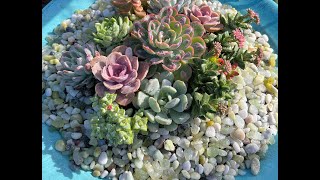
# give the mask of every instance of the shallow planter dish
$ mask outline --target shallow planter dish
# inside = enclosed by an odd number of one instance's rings
[[[94,180],[99,179],[92,176],[90,171],[73,172],[69,167],[69,163],[68,156],[64,156],[59,152],[54,149],[55,142],[62,137],[60,135],[57,131],[50,133],[49,128],[46,124],[42,124],[42,180],[71,180],[69,179],[77,180]],[[244,12],[248,7],[259,13],[261,21],[259,26],[253,24],[253,28],[263,34],[267,34],[269,38],[269,42],[275,53],[278,53],[278,5],[272,0],[219,0],[223,4],[229,4],[241,12]],[[42,9],[42,46],[46,45],[45,37],[62,21],[70,17],[76,9],[85,9],[95,2],[95,0],[53,0]],[[278,179],[278,136],[275,137],[276,143],[270,146],[265,158],[261,162],[261,167],[260,172],[257,176],[253,176],[248,169],[246,176],[236,176],[236,180],[274,180]]]

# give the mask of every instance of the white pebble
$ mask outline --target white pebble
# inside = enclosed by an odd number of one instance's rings
[[[215,131],[220,132],[221,128],[221,125],[218,123],[214,123],[213,127],[215,128]]]
[[[71,136],[73,139],[80,139],[82,137],[82,133],[72,133]]]
[[[236,104],[232,104],[231,106],[232,110],[235,114],[239,112],[239,106]]]
[[[205,135],[210,138],[210,137],[214,137],[215,135],[215,128],[213,126],[209,126],[206,130]]]
[[[244,119],[248,116],[248,114],[247,110],[243,109],[238,112],[238,113],[241,118]]]
[[[244,118],[242,118],[238,115],[236,115],[236,117],[234,121],[235,125],[239,128],[241,129],[244,128],[245,124],[245,121],[242,119]]]
[[[187,161],[182,164],[182,169],[187,170],[185,171],[189,171],[191,167],[191,165],[190,161]]]
[[[207,177],[213,169],[215,167],[210,163],[205,163],[204,166],[204,173]]]
[[[110,173],[106,170],[105,170],[101,173],[100,178],[104,178]]]
[[[231,126],[235,123],[228,117],[224,117],[226,118],[222,119],[222,123],[227,125]]]
[[[107,163],[108,159],[107,153],[105,152],[101,152],[101,153],[98,159],[99,164],[104,165]]]
[[[52,91],[51,88],[47,88],[45,91],[45,95],[48,97],[50,97],[52,95]]]
[[[250,105],[249,110],[250,113],[252,114],[256,114],[257,115],[258,114],[258,110],[256,106],[252,105]]]
[[[71,115],[72,114],[73,115],[78,114],[82,111],[78,108],[74,108],[72,111]]]
[[[258,145],[254,143],[251,143],[245,146],[245,151],[250,154],[254,154],[255,153],[259,150],[259,146]]]
[[[200,174],[196,172],[194,172],[190,173],[191,180],[192,179],[193,179],[197,180],[201,178]]]
[[[255,33],[256,37],[260,37],[261,35],[261,33],[257,31],[255,31],[254,35]]]
[[[240,151],[240,147],[238,143],[236,142],[234,142],[233,145],[233,147],[236,153],[239,153]]]
[[[134,180],[134,178],[132,174],[132,172],[128,171],[126,171],[119,176],[119,180]]]
[[[65,110],[70,116],[72,114],[73,108],[70,106],[66,108]]]
[[[265,33],[263,36],[262,34],[262,38],[267,42],[269,39],[267,35]]]
[[[267,42],[261,37],[259,37],[257,41],[259,42],[257,43],[264,44]]]
[[[113,168],[110,172],[109,176],[113,177],[116,176],[116,170]]]
[[[271,94],[267,94],[266,97],[265,102],[266,100],[266,104],[269,104],[272,100],[272,95]]]
[[[260,163],[259,159],[255,158],[253,158],[251,164],[251,172],[253,175],[257,175],[259,173],[260,169]]]
[[[52,114],[49,116],[51,118],[49,119],[56,120],[57,116],[56,118],[56,115]]]

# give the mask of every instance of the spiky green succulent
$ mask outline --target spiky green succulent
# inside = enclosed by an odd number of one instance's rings
[[[121,16],[117,17],[105,18],[102,22],[102,23],[95,23],[96,33],[93,33],[93,39],[96,43],[100,44],[105,48],[109,48],[109,50],[111,45],[113,47],[119,44],[129,33],[131,31],[132,25],[132,21],[130,21],[128,17],[122,17]]]
[[[189,7],[190,3],[191,5],[192,0],[149,0],[148,2],[149,6],[148,11],[150,13],[159,13],[160,10],[164,7],[172,7],[176,8],[178,12],[182,12],[184,7]]]
[[[138,45],[135,49],[135,53],[140,57],[146,58],[153,64],[161,64],[165,70],[172,72],[180,68],[181,64],[186,63],[194,57],[199,57],[206,51],[206,45],[204,41],[201,37],[205,31],[204,27],[200,23],[196,22],[190,23],[190,19],[184,14],[178,14],[178,11],[172,7],[164,7],[157,15],[153,14],[149,14],[142,19],[134,23],[133,31],[131,33],[132,37],[138,39],[141,45]],[[146,53],[141,53],[142,48]]]
[[[190,108],[192,101],[192,97],[187,91],[187,85],[182,81],[178,80],[174,81],[174,77],[171,72],[163,71],[158,78],[154,78],[149,80],[145,79],[140,87],[141,92],[140,90],[137,94],[132,104],[138,109],[143,109],[145,114],[148,118],[150,122],[156,122],[163,125],[169,125],[173,123],[180,124],[184,123],[190,119],[190,113],[186,111]]]
[[[62,75],[62,79],[64,82],[66,86],[71,86],[75,89],[87,88],[88,89],[93,87],[95,82],[91,70],[90,62],[93,58],[95,56],[100,54],[96,51],[95,45],[91,44],[85,44],[83,45],[77,44],[72,45],[69,50],[64,52],[61,57],[60,59],[61,67],[57,73],[61,75]]]
[[[96,110],[95,114],[91,118],[90,123],[92,131],[91,136],[98,139],[104,139],[108,140],[110,144],[116,145],[127,144],[133,144],[134,135],[141,131],[146,133],[147,127],[148,118],[143,116],[143,112],[139,111],[132,117],[127,116],[124,109],[121,108],[118,104],[114,102],[116,98],[117,94],[112,94],[106,93],[104,97],[100,98],[96,95],[92,100],[92,107]]]
[[[201,59],[195,59],[192,67],[194,74],[191,80],[192,81],[191,86],[193,90],[193,95],[194,103],[192,106],[192,115],[196,117],[199,116],[203,116],[211,118],[211,114],[217,112],[218,103],[223,100],[227,100],[232,99],[231,90],[235,87],[231,80],[226,79],[226,75],[218,71],[222,68],[218,64],[209,60]]]

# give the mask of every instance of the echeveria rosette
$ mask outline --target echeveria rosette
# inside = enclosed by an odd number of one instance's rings
[[[194,57],[199,57],[206,51],[206,45],[204,41],[201,37],[204,34],[205,30],[201,24],[197,22],[190,23],[189,18],[183,14],[178,14],[178,11],[174,8],[170,7],[166,7],[160,10],[159,15],[151,14],[134,23],[133,31],[131,32],[131,36],[141,41],[141,48],[137,47],[134,49],[138,49],[142,48],[146,53],[141,56],[149,55],[146,58],[153,64],[162,64],[162,67],[166,70],[172,72],[180,68],[182,62],[183,63],[187,64],[188,61]],[[139,57],[141,54],[136,52]]]
[[[185,14],[187,14],[191,21],[194,22],[198,22],[202,24],[208,33],[209,32],[216,32],[222,30],[224,26],[220,22],[220,15],[218,12],[214,12],[208,5],[204,4],[203,4],[199,7],[195,5],[192,5],[191,9],[186,7],[185,10]]]
[[[147,75],[149,67],[149,63],[138,61],[138,57],[132,55],[132,48],[122,45],[113,49],[113,51],[107,56],[100,56],[92,60],[92,73],[94,74],[95,78],[102,82],[96,84],[95,89],[98,96],[103,97],[106,92],[112,93],[116,93],[117,97],[116,102],[123,106],[127,106],[132,100],[135,94],[134,93],[139,89],[141,82],[145,77]]]
[[[147,15],[143,8],[142,4],[146,4],[147,0],[112,0],[112,3],[115,8],[119,13],[119,14],[124,15],[130,15],[135,14],[137,17],[142,18]]]
[[[158,78],[154,78],[149,80],[145,79],[142,84],[139,91],[134,99],[133,104],[137,109],[143,109],[146,117],[148,117],[149,121],[153,123],[157,122],[162,125],[169,125],[174,122],[176,124],[182,124],[190,119],[190,114],[188,111],[191,105],[192,101],[192,97],[187,91],[187,85],[182,81],[178,80],[174,81],[173,73],[165,71],[166,72],[162,72]]]
[[[96,49],[94,45],[95,44],[86,44],[82,45],[76,43],[76,44],[72,45],[69,50],[64,52],[59,60],[61,64],[61,66],[58,70],[57,74],[60,74],[66,86],[71,86],[75,89],[80,89],[84,88],[89,89],[93,87],[95,82],[94,83],[94,78],[91,72],[91,68],[90,63],[94,57],[95,55],[96,57],[100,56],[100,54]]]
[[[149,13],[159,13],[160,10],[164,7],[172,7],[176,8],[178,12],[182,12],[183,8],[183,7],[187,7],[191,4],[192,0],[148,0],[149,7],[148,10]]]
[[[129,19],[128,17],[123,17],[119,16],[118,18],[114,17],[109,18],[105,18],[101,23],[96,23],[95,25],[96,31],[93,35],[93,39],[95,43],[100,44],[105,48],[112,48],[120,43],[123,39],[127,37],[132,28],[132,23]]]

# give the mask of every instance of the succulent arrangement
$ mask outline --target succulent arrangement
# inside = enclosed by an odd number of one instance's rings
[[[98,0],[90,9],[78,11],[68,20],[62,22],[47,39],[49,46],[43,49],[43,118],[45,122],[62,132],[64,139],[56,143],[56,149],[71,156],[71,168],[76,169],[93,170],[93,176],[104,178],[137,179],[196,179],[207,177],[211,179],[232,179],[248,166],[255,176],[259,171],[260,165],[259,156],[263,156],[277,131],[278,115],[277,110],[278,80],[275,68],[277,56],[266,42],[268,38],[252,29],[251,23],[260,24],[259,15],[249,8],[244,16],[230,7],[222,11],[218,1],[192,0]],[[70,100],[80,100],[75,103]]]

